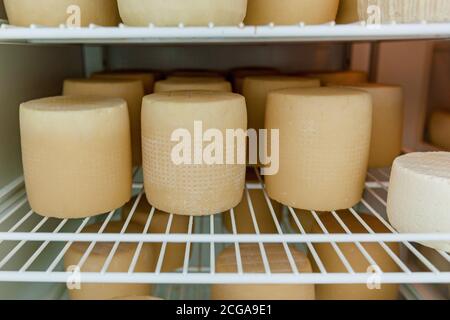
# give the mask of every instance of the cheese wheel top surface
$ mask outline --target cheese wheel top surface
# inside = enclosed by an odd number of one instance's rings
[[[313,72],[306,75],[309,77],[320,79],[320,80],[323,85],[336,84],[346,85],[347,84],[368,83],[368,74],[363,71],[349,70],[346,71],[340,71],[326,72],[328,71],[320,72]]]
[[[343,88],[320,87],[318,88],[315,87],[311,88],[292,88],[276,90],[268,95],[282,95],[288,97],[292,97],[296,99],[315,99],[318,97],[325,99],[333,99],[337,97],[362,97],[370,99],[370,95],[362,90],[358,90]]]
[[[220,78],[212,77],[177,77],[179,76],[156,82],[155,87],[155,92],[183,91],[192,90],[199,90],[216,91],[231,92],[231,84],[227,81]]]
[[[395,162],[396,166],[400,167],[405,170],[411,173],[429,177],[430,178],[443,178],[447,180],[446,183],[450,185],[450,152],[427,152],[425,153],[411,153],[397,158]]]
[[[245,81],[258,83],[258,82],[271,84],[275,86],[278,84],[280,85],[289,84],[293,84],[300,83],[306,86],[320,86],[319,80],[306,77],[289,76],[277,75],[260,75],[258,76],[252,76],[246,77]]]

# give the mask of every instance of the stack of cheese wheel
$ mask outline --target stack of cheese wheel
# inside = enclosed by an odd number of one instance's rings
[[[206,215],[224,212],[238,205],[242,198],[245,182],[245,159],[236,159],[235,155],[245,155],[245,143],[225,143],[226,131],[231,130],[246,130],[246,114],[245,99],[240,95],[224,92],[200,91],[184,91],[154,94],[144,97],[142,113],[144,185],[148,201],[161,211],[184,215]],[[222,136],[224,144],[214,144],[214,153],[211,148],[211,144],[203,141],[203,132],[215,135],[216,141]],[[226,160],[231,157],[234,159],[233,164]],[[173,140],[173,135],[179,142]]]
[[[326,86],[329,85],[351,85],[361,83],[368,83],[368,73],[361,71],[337,71],[335,72],[319,72],[309,73],[308,76],[312,78],[320,79],[322,85]]]
[[[413,153],[399,157],[394,162],[391,174],[390,184],[387,205],[387,211],[390,223],[400,232],[405,233],[450,233],[450,203],[449,199],[450,191],[450,152],[429,152],[427,153]],[[429,247],[446,251],[450,251],[450,242],[440,241],[442,242],[425,242],[421,244]]]
[[[368,284],[330,284],[316,285],[316,296],[318,300],[394,300],[398,298],[399,294],[399,286],[395,284],[381,284],[380,289],[376,289],[377,273],[384,272],[396,273],[400,271],[399,267],[380,244],[376,243],[361,243],[362,246],[371,257],[376,265],[372,265],[366,258],[355,244],[351,243],[339,243],[337,245],[347,260],[354,271],[358,273],[367,273],[369,279],[373,275],[373,289],[369,288]],[[348,273],[348,271],[338,255],[336,251],[330,243],[316,243],[314,247],[327,272],[331,274],[334,273]],[[337,214],[343,223],[344,223],[351,233],[370,233],[350,212],[346,212]],[[330,213],[324,213],[319,218],[329,234],[335,234],[346,233],[336,218]],[[384,224],[374,216],[366,214],[360,214],[361,219],[376,233],[390,233]],[[387,245],[394,254],[399,256],[400,252],[400,248],[398,243],[387,243]],[[325,233],[318,223],[314,223],[312,233]],[[312,258],[314,271],[319,273],[319,268]],[[381,273],[379,277],[384,277]]]
[[[450,111],[442,110],[438,110],[433,113],[430,119],[429,126],[429,134],[431,143],[436,146],[444,149],[450,151]]]
[[[166,247],[163,263],[161,269],[162,272],[170,272],[182,267],[184,263],[184,260],[186,245],[185,243],[168,243]],[[154,234],[162,234],[166,233],[170,215],[169,214],[158,210],[154,210],[148,231]],[[145,226],[149,219],[152,208],[146,199],[142,198],[139,202],[132,216],[131,221],[140,225]],[[174,233],[186,234],[188,232],[189,224],[189,216],[173,215],[169,232],[173,234]],[[125,205],[122,212],[122,217],[124,221],[128,218],[137,199],[135,198]],[[161,248],[161,243],[156,243],[154,247],[158,258]]]
[[[114,71],[110,72],[106,72],[96,73],[92,75],[92,79],[117,79],[132,80],[136,80],[141,81],[144,88],[145,94],[149,94],[153,93],[153,89],[156,77],[154,73],[150,72],[126,71]]]
[[[259,68],[255,67],[253,68],[239,68],[235,69],[230,72],[231,78],[233,82],[233,86],[234,92],[241,94],[243,93],[243,87],[245,78],[252,76],[260,76],[275,75],[281,73],[277,70],[272,68]]]
[[[314,285],[310,284],[223,284],[214,284],[211,289],[211,296],[212,300],[314,300],[315,296]],[[253,244],[240,245],[240,250],[242,266],[245,273],[262,273],[266,272],[261,255],[260,246]],[[272,274],[281,273],[293,273],[285,250],[283,246],[279,244],[266,244],[264,247]],[[236,251],[234,246],[225,249],[218,257],[216,261],[216,273],[237,273]],[[312,270],[310,262],[304,253],[300,252],[291,246],[289,249],[292,255],[299,273],[311,273]]]
[[[269,94],[266,115],[266,129],[279,129],[279,170],[277,174],[265,176],[267,190],[271,198],[281,203],[298,209],[324,211],[346,209],[358,203],[362,196],[368,164],[371,134],[372,114],[372,102],[369,94],[360,90],[336,88],[302,88],[278,90]]]
[[[231,92],[232,88],[230,82],[224,80],[219,78],[211,77],[175,77],[165,80],[157,81],[155,85],[155,93],[169,92],[178,91],[194,91],[199,90],[210,91],[227,92]]]
[[[73,300],[105,300],[128,296],[145,296],[150,294],[152,286],[148,284],[115,284],[97,283],[93,284],[81,283],[81,288],[69,290],[69,297]],[[114,242],[100,242],[96,243],[93,249],[85,261],[83,265],[78,266],[88,248],[90,243],[80,242],[74,242],[64,256],[64,265],[66,270],[73,271],[79,266],[81,274],[81,282],[83,272],[93,272],[97,273],[101,272],[110,253],[114,246]],[[139,243],[120,243],[112,258],[107,271],[112,273],[117,272],[126,273],[129,269]],[[146,273],[152,272],[155,259],[155,253],[151,244],[144,244],[141,249],[134,271],[137,274],[145,272]],[[103,233],[119,233],[123,228],[123,222],[109,222]],[[143,227],[136,224],[130,223],[127,227],[125,232],[130,233],[142,233]],[[98,233],[103,223],[87,226],[83,231],[85,233]]]
[[[54,97],[27,102],[20,106],[20,126],[23,164],[25,181],[29,203],[34,211],[45,216],[63,218],[80,218],[104,213],[120,207],[130,199],[132,178],[130,135],[128,112],[126,102],[121,99],[108,99],[89,97]]]
[[[250,199],[257,224],[259,232],[271,234],[278,233],[271,211],[262,190],[254,189],[248,190]],[[244,196],[241,202],[234,210],[234,214],[236,229],[236,233],[247,234],[255,234],[256,230],[253,221],[252,214],[246,194]],[[233,232],[233,227],[230,213],[226,211],[223,215],[223,221],[224,225],[229,232]],[[281,221],[282,213],[282,208],[280,204],[274,201],[271,201],[272,207],[279,223]]]
[[[120,19],[116,1],[112,0],[5,0],[4,3],[9,22],[10,24],[18,26],[29,26],[33,24],[38,25],[55,27],[61,25],[67,25],[71,27],[77,27],[86,26],[93,24],[104,26],[118,26]]]
[[[340,0],[340,1],[336,22],[340,24],[346,24],[356,22],[359,20],[358,11],[358,0]]]
[[[248,0],[248,6],[247,15],[244,22],[248,25],[264,25],[272,23],[279,25],[293,25],[303,22],[307,24],[323,24],[329,22],[335,21],[339,4],[339,0],[317,0],[313,1],[307,0],[279,0],[275,1],[271,0]]]
[[[137,80],[105,79],[70,79],[64,81],[63,95],[90,96],[95,96],[121,98],[127,102],[129,114],[131,131],[132,152],[133,160],[133,165],[140,165],[142,160],[141,149],[141,111],[141,104],[144,93],[144,89],[141,81]]]
[[[118,0],[120,15],[124,23],[131,26],[147,26],[151,24],[158,26],[177,26],[181,24],[188,26],[206,26],[211,23],[218,26],[226,26],[237,25],[243,22],[247,9],[247,0],[232,0],[222,1],[200,0]]]

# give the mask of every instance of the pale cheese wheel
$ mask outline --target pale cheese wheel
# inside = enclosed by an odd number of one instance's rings
[[[322,24],[334,21],[336,17],[339,3],[339,0],[317,0],[313,1],[309,0],[279,0],[275,1],[271,0],[248,0],[248,4],[247,15],[244,22],[248,25],[264,25],[272,23],[279,25],[293,25],[303,22],[307,24]]]
[[[307,210],[328,211],[350,208],[359,202],[363,193],[368,163],[371,135],[372,113],[372,103],[370,95],[360,90],[337,88],[303,88],[299,89],[286,89],[273,92],[269,94],[266,113],[266,129],[279,129],[279,172],[273,175],[266,175],[265,180],[268,193],[271,198],[281,203],[295,208]]]
[[[127,102],[130,121],[133,164],[134,165],[140,165],[142,160],[141,149],[141,105],[144,94],[144,89],[141,81],[135,80],[105,79],[69,79],[64,81],[63,95],[90,96],[99,96],[111,98],[122,98]]]
[[[9,22],[12,25],[29,27],[31,24],[56,27],[62,24],[77,27],[93,24],[104,26],[117,26],[120,21],[116,0],[5,0],[4,3]],[[73,18],[79,13],[79,21]],[[75,24],[80,21],[80,25]]]
[[[209,77],[173,77],[166,80],[157,81],[155,85],[155,93],[169,92],[178,91],[186,91],[201,90],[208,91],[231,92],[232,88],[230,82],[224,80],[219,78]]]
[[[183,267],[186,247],[186,243],[168,243],[166,247],[163,263],[161,269],[162,272],[172,272],[179,268]],[[148,231],[154,234],[165,234],[169,220],[169,214],[158,210],[154,210]],[[145,226],[149,218],[152,207],[144,197],[140,201],[131,219],[132,222]],[[185,234],[188,232],[190,216],[173,215],[170,231],[173,234]],[[122,219],[126,221],[135,203],[136,199],[133,199],[124,206],[122,213]],[[155,243],[154,246],[158,259],[161,249],[161,243]],[[157,260],[155,260],[155,268],[156,266]]]
[[[293,88],[316,87],[320,86],[319,80],[301,77],[287,76],[253,76],[245,78],[243,86],[243,94],[245,97],[247,102],[248,116],[248,128],[252,128],[257,130],[265,128],[265,113],[267,101],[267,97],[270,92],[281,89]]]
[[[395,284],[380,284],[380,288],[369,289],[368,284],[318,284],[316,287],[316,298],[319,300],[394,300],[399,298],[399,285]],[[371,264],[365,257],[357,246],[353,243],[338,243],[337,245],[355,272],[360,273],[367,273],[368,281],[375,271],[380,271],[376,266]],[[338,273],[348,273],[348,272],[332,245],[329,243],[317,243],[313,245],[318,255],[326,270],[329,274]],[[399,267],[394,260],[390,257],[385,249],[379,243],[360,243],[371,257],[382,272],[396,273],[401,271]],[[340,212],[338,215],[342,221],[352,233],[368,233],[367,229],[349,212]],[[346,233],[335,217],[330,213],[321,213],[320,219],[324,226],[330,234],[339,234]],[[376,233],[390,233],[387,227],[382,222],[372,215],[366,214],[359,215],[372,230]],[[399,243],[386,243],[393,253],[399,257],[400,251]],[[312,233],[324,233],[318,224],[314,222]],[[320,271],[314,259],[310,258],[313,264],[313,269],[315,273]],[[380,276],[382,281],[382,273]]]
[[[245,154],[245,150],[238,149],[238,143],[220,146],[225,159],[194,159],[194,152],[184,160],[181,156],[181,151],[176,151],[183,141],[185,148],[190,148],[195,144],[193,140],[199,141],[198,145],[202,146],[201,142],[202,137],[194,132],[195,123],[201,126],[200,134],[210,129],[222,135],[225,142],[226,130],[246,130],[246,116],[245,99],[240,95],[223,92],[201,91],[183,91],[149,95],[144,98],[142,113],[144,176],[144,182],[147,199],[154,206],[162,211],[182,215],[204,215],[220,213],[235,207],[241,201],[245,183],[246,166],[237,161],[232,164],[226,164],[226,155]],[[170,140],[174,132],[182,133],[189,136],[179,142]],[[211,143],[203,143],[204,149]],[[174,159],[174,154],[181,158]],[[186,146],[188,141],[192,146]]]
[[[438,147],[442,148],[447,151],[450,151],[450,111],[441,110],[433,112],[433,113],[430,119],[429,126],[429,130],[430,142],[434,145]]]
[[[237,25],[243,22],[247,8],[247,0],[229,0],[225,1],[203,0],[118,0],[118,4],[120,15],[124,23],[131,26],[147,26],[151,24],[158,26],[177,26],[180,24],[187,26],[207,26],[210,22],[217,26],[226,26]]]
[[[251,76],[276,75],[281,72],[277,70],[272,68],[264,68],[254,67],[252,68],[238,68],[231,71],[230,74],[233,81],[233,88],[234,92],[241,94],[243,93],[243,87],[245,78]]]
[[[397,158],[394,162],[391,174],[387,206],[387,211],[390,223],[401,233],[450,233],[450,153],[446,152],[430,152],[422,153],[418,152],[405,155]],[[450,251],[450,242],[440,241],[442,242],[420,242],[425,246],[446,251]]]
[[[309,77],[319,79],[322,85],[351,85],[361,83],[368,83],[368,74],[363,71],[353,71],[348,71],[323,72],[316,72],[307,74]]]
[[[22,154],[25,181],[29,203],[35,212],[44,216],[62,218],[80,218],[105,213],[122,206],[131,198],[132,177],[130,135],[129,121],[126,103],[123,99],[107,99],[92,97],[53,97],[23,103],[20,107],[20,123]]]
[[[81,288],[68,290],[70,299],[75,300],[107,300],[127,296],[145,296],[151,293],[152,286],[149,284],[103,283],[83,283],[83,272],[90,272],[97,273],[101,272],[108,257],[114,246],[114,242],[97,242],[84,263],[80,268],[80,272]],[[115,253],[107,270],[110,273],[127,273],[132,262],[138,245],[137,241],[136,243],[120,243]],[[147,243],[142,246],[134,271],[136,274],[153,272],[153,266],[156,259],[152,244]],[[64,256],[64,266],[66,270],[74,270],[79,264],[89,246],[88,242],[74,242]],[[103,233],[120,233],[123,227],[123,222],[109,222]],[[125,232],[139,234],[143,232],[143,227],[136,224],[130,223]],[[100,229],[103,223],[98,223],[84,228],[83,233],[97,233]]]
[[[358,0],[340,0],[340,1],[336,22],[340,24],[344,24],[353,23],[359,21],[358,8]]]
[[[211,288],[211,300],[314,300],[315,296],[314,284],[214,284]],[[265,272],[259,245],[251,244],[244,244],[240,246],[241,261],[244,273],[261,273]],[[269,263],[271,273],[293,273],[286,253],[283,246],[279,244],[265,244],[264,247]],[[216,272],[225,274],[230,273],[237,273],[236,253],[234,245],[224,249],[221,254],[217,257],[216,264]],[[305,254],[290,246],[289,248],[299,272],[302,273],[312,273],[311,264]]]
[[[142,82],[144,89],[145,94],[149,94],[153,93],[153,89],[156,77],[154,73],[148,72],[129,71],[123,70],[125,71],[116,71],[108,72],[94,73],[91,78],[96,79],[115,79],[134,80],[138,80]]]

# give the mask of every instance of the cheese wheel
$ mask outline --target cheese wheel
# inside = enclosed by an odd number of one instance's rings
[[[168,243],[166,247],[163,263],[161,270],[163,272],[170,272],[182,267],[183,267],[186,247],[186,243]],[[169,214],[155,209],[148,231],[154,234],[165,234],[169,220]],[[132,217],[132,222],[145,226],[149,218],[152,207],[144,197],[140,201]],[[177,233],[184,234],[188,232],[190,216],[186,216],[174,215],[171,225],[170,233],[177,234]],[[136,199],[133,199],[125,205],[122,212],[122,216],[123,220],[126,220],[132,209]],[[161,243],[155,243],[154,246],[158,259],[161,249]],[[156,266],[157,260],[155,260],[155,268]]]
[[[301,89],[285,89],[269,93],[266,115],[266,129],[279,129],[279,172],[274,175],[266,175],[265,180],[268,193],[271,198],[281,203],[298,209],[324,211],[344,209],[352,207],[360,201],[365,185],[365,179],[368,163],[371,134],[372,112],[372,103],[370,95],[360,90],[337,88],[305,88]]]
[[[318,80],[314,79],[290,76],[253,76],[245,78],[243,86],[243,94],[245,97],[247,102],[248,116],[248,127],[258,130],[265,128],[265,113],[268,94],[273,91],[281,89],[307,87],[319,87],[320,83]]]
[[[355,22],[359,21],[358,8],[358,0],[340,0],[340,2],[337,17],[336,22],[340,24],[346,24]]]
[[[263,25],[273,23],[277,25],[291,25],[298,24],[301,22],[308,24],[321,24],[334,21],[336,17],[339,3],[339,0],[317,0],[313,1],[307,0],[279,0],[275,1],[271,0],[248,0],[248,4],[247,15],[244,22],[248,25]]]
[[[337,71],[335,72],[319,72],[309,73],[308,76],[314,78],[319,79],[324,86],[329,85],[352,85],[360,83],[368,83],[368,73],[361,71]]]
[[[380,284],[380,289],[375,289],[371,290],[367,284],[320,284],[316,286],[316,298],[319,300],[396,300],[399,296],[399,285],[395,284]],[[355,272],[368,274],[368,281],[375,271],[381,271],[370,264],[356,245],[352,243],[339,243],[337,245]],[[319,257],[328,273],[348,273],[348,272],[335,250],[330,243],[318,243],[313,245]],[[364,248],[381,270],[383,272],[396,273],[401,271],[395,261],[391,258],[383,247],[377,243],[360,243]],[[364,226],[349,212],[338,213],[338,215],[351,233],[368,233]],[[330,234],[337,234],[346,233],[339,223],[331,213],[323,213],[320,217],[322,223]],[[388,229],[374,216],[367,214],[360,214],[360,216],[371,228],[376,233],[390,233]],[[400,248],[398,243],[386,243],[398,257],[400,253]],[[324,233],[319,225],[314,223],[312,233]],[[313,263],[313,268],[314,272],[321,272],[316,264],[314,259],[310,258]],[[380,276],[382,281],[382,273]]]
[[[135,80],[105,79],[70,79],[64,81],[63,95],[90,96],[94,95],[98,96],[114,98],[122,98],[127,102],[129,114],[131,131],[132,152],[133,160],[133,165],[137,166],[141,164],[141,131],[140,116],[142,99],[144,95],[144,90],[141,81]]]
[[[119,12],[124,23],[131,26],[146,26],[152,23],[157,26],[177,26],[182,23],[186,26],[207,26],[210,22],[218,26],[226,26],[237,25],[243,22],[247,8],[247,0],[232,0],[222,1],[200,0],[118,0]]]
[[[120,21],[116,0],[4,0],[5,9],[8,17],[9,23],[12,25],[29,27],[32,24],[55,27],[62,24],[75,27],[86,26],[93,24],[104,26],[117,26]],[[79,13],[80,25],[76,25],[78,20],[73,18]]]
[[[258,224],[259,232],[264,233],[273,234],[278,233],[270,210],[265,198],[262,190],[250,189],[249,192],[256,220]],[[255,234],[256,231],[254,225],[246,194],[243,198],[239,205],[234,210],[236,228],[237,233],[246,234]],[[230,211],[223,214],[223,223],[225,227],[229,232],[233,232],[231,217]],[[281,224],[282,214],[282,206],[278,203],[272,200],[272,205],[279,223]]]
[[[223,147],[222,154],[227,155],[245,154],[245,150],[238,150],[238,143],[230,144],[225,144],[226,130],[246,130],[246,116],[245,99],[240,95],[222,92],[200,91],[167,92],[144,97],[142,116],[143,135],[144,181],[145,189],[148,201],[154,206],[162,211],[182,215],[204,215],[220,213],[236,206],[241,201],[244,189],[246,168],[245,164],[225,164],[225,159],[199,159],[193,155],[200,152],[194,151],[190,157],[187,152],[176,151],[182,144],[191,151],[191,146],[198,146],[202,147],[202,137],[198,134],[212,129],[223,136],[224,145],[218,143],[217,152]],[[184,137],[179,142],[170,140],[173,133],[183,133]],[[203,155],[207,154],[209,143],[203,142]],[[202,127],[194,133],[195,122]],[[174,160],[174,156],[181,157]]]
[[[125,297],[121,297],[113,299],[111,300],[120,300],[124,301],[128,300],[133,301],[150,300],[164,300],[158,297],[148,296],[127,296]]]
[[[211,287],[211,300],[314,300],[315,297],[314,284],[216,284]],[[293,273],[288,258],[283,246],[279,244],[266,244],[264,246],[270,267],[271,273]],[[265,272],[260,249],[258,245],[252,244],[240,245],[240,251],[243,269],[244,273],[261,273]],[[236,254],[234,245],[224,249],[222,253],[217,257],[216,264],[216,273],[237,273]],[[311,264],[305,254],[290,246],[289,248],[299,272],[302,273],[312,273]]]
[[[232,91],[231,84],[227,81],[223,80],[219,78],[207,77],[173,77],[166,80],[157,81],[155,85],[155,93],[169,92],[178,91],[187,91],[200,90],[211,91],[230,92]]]
[[[374,11],[368,10],[370,5],[379,8],[380,19],[380,23],[389,23],[393,22],[404,23],[411,23],[424,21],[433,22],[446,22],[450,21],[450,2],[447,0],[395,0],[358,0],[358,11],[360,20],[368,21],[370,17],[374,15]]]
[[[427,153],[413,153],[399,157],[394,162],[391,174],[389,191],[387,205],[387,211],[390,223],[401,233],[450,233],[450,153],[446,152],[429,152]],[[450,251],[450,242],[431,242],[433,243],[423,242],[422,244],[429,247],[446,251]]]
[[[150,294],[152,286],[148,284],[114,284],[106,283],[81,283],[80,290],[74,289],[68,291],[70,299],[75,300],[107,300],[127,296],[144,296]],[[83,272],[92,272],[97,273],[101,272],[108,257],[114,246],[114,242],[97,242],[92,251],[80,269],[81,282],[83,281]],[[124,273],[128,272],[137,248],[138,243],[120,243],[112,259],[107,272],[114,273]],[[64,256],[64,266],[66,270],[70,270],[75,266],[79,266],[79,263],[88,248],[90,243],[84,242],[74,242]],[[146,243],[142,247],[134,271],[136,273],[148,273],[153,272],[153,268],[155,257],[155,253],[151,244]],[[109,222],[103,233],[120,233],[123,227],[123,222]],[[126,233],[142,233],[144,227],[131,223],[127,226]],[[96,233],[100,230],[102,223],[87,226],[82,233]]]
[[[262,76],[275,75],[281,73],[277,70],[272,68],[259,68],[255,67],[253,68],[238,68],[231,71],[230,73],[233,80],[233,88],[234,92],[241,94],[243,93],[243,89],[244,81],[246,77],[255,76]]]
[[[432,144],[445,150],[450,151],[450,111],[441,110],[433,112],[433,113],[430,119],[429,126],[429,132],[430,140]]]
[[[114,71],[112,72],[108,72],[94,73],[91,78],[96,79],[117,79],[132,80],[136,80],[141,81],[144,88],[145,94],[152,94],[155,80],[155,76],[153,73],[149,72],[125,71]]]
[[[32,209],[37,213],[44,216],[62,218],[81,218],[104,213],[120,207],[130,199],[132,179],[130,133],[127,106],[123,99],[107,99],[91,97],[53,97],[23,103],[20,107],[20,125],[23,167],[28,199]]]

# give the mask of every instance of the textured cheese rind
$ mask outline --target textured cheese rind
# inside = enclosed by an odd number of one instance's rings
[[[286,89],[269,93],[266,114],[266,129],[279,129],[280,140],[279,169],[278,174],[265,176],[266,185],[269,196],[280,203],[299,209],[322,211],[329,211],[350,208],[359,202],[362,196],[368,164],[371,134],[372,114],[372,102],[369,94],[359,90],[336,88],[306,88],[302,89]]]
[[[324,284],[322,285],[316,285],[316,298],[319,300],[394,300],[399,298],[399,285],[393,284],[382,284],[380,289],[370,290],[366,284]],[[347,273],[347,270],[334,249],[330,243],[318,243],[313,246],[328,273]],[[367,271],[371,265],[356,245],[352,243],[339,243],[337,245],[355,272],[360,273],[368,273],[368,279],[373,273]],[[399,266],[395,262],[381,245],[377,243],[360,243],[380,268],[382,272],[400,272]],[[338,215],[342,221],[352,233],[368,233],[364,226],[349,212],[339,212]],[[319,216],[321,221],[329,233],[337,234],[346,233],[335,217],[330,213],[323,213]],[[360,214],[360,216],[369,226],[376,233],[390,233],[386,226],[374,216],[367,214]],[[386,243],[390,248],[398,257],[400,253],[400,248],[398,243]],[[312,233],[324,233],[316,221],[313,222]],[[309,256],[312,262],[314,272],[320,272],[318,267],[310,252]]]
[[[430,142],[434,145],[450,152],[450,111],[441,110],[439,111],[435,111],[430,118],[429,127]]]
[[[145,94],[152,94],[155,81],[155,74],[148,72],[143,72],[121,71],[115,71],[113,72],[105,72],[97,73],[93,74],[91,78],[96,79],[115,79],[134,80],[138,80],[142,82],[144,88]]]
[[[293,88],[316,87],[320,87],[320,80],[301,77],[287,76],[253,76],[245,78],[243,86],[243,94],[246,98],[248,114],[248,127],[259,130],[265,128],[265,113],[267,101],[267,97],[270,92],[281,89]]]
[[[207,26],[210,22],[218,26],[235,26],[243,22],[247,9],[247,0],[232,0],[222,1],[200,0],[118,0],[118,4],[120,15],[124,23],[131,26],[147,26],[151,23],[157,26],[176,26],[182,23],[186,26]]]
[[[231,71],[231,77],[233,81],[233,91],[242,95],[243,91],[243,87],[245,78],[252,76],[261,76],[276,75],[281,72],[277,70],[272,68],[259,68],[256,67],[252,68],[238,68]]]
[[[78,218],[92,216],[108,212],[121,206],[131,198],[131,154],[129,121],[126,103],[121,99],[115,99],[67,97],[54,97],[26,102],[20,106],[20,124],[23,167],[28,199],[34,211],[45,216],[63,218]]]
[[[401,233],[450,233],[450,153],[446,152],[430,152],[426,153],[413,153],[399,157],[394,162],[391,175],[387,206],[387,211],[390,223]],[[436,242],[432,243],[421,243],[429,247],[446,251],[450,251],[450,242]]]
[[[204,215],[220,213],[229,210],[241,201],[245,183],[245,165],[240,164],[228,165],[187,164],[175,165],[171,158],[172,148],[179,143],[171,141],[171,134],[178,129],[187,129],[194,136],[194,121],[202,121],[203,131],[210,129],[217,129],[226,137],[225,129],[241,129],[246,130],[246,114],[245,99],[240,95],[222,92],[202,91],[185,91],[179,92],[162,93],[145,96],[143,103],[142,115],[144,174],[144,182],[147,199],[153,206],[165,212],[183,215]],[[222,152],[236,152],[237,144],[234,149]]]
[[[358,9],[358,0],[340,0],[339,8],[336,20],[337,23],[342,24],[346,24],[356,22],[359,20]]]
[[[291,25],[298,24],[301,22],[308,24],[321,24],[334,21],[336,17],[339,3],[339,0],[317,0],[313,1],[307,0],[279,0],[275,1],[271,0],[249,0],[248,3],[247,15],[244,22],[248,25],[265,25],[271,23],[278,25]]]
[[[337,71],[335,72],[321,72],[311,73],[307,76],[314,78],[321,80],[322,85],[349,85],[361,83],[368,83],[368,74],[363,71]]]
[[[314,284],[281,284],[277,285],[267,284],[214,284],[211,289],[211,300],[315,300]],[[291,273],[293,272],[283,246],[278,244],[266,244],[264,247],[272,273]],[[240,245],[240,251],[244,273],[261,273],[265,272],[259,246],[252,244]],[[216,264],[216,273],[237,273],[237,268],[235,246],[229,246],[217,257]],[[312,270],[310,262],[305,254],[290,246],[289,248],[300,273],[311,273]]]
[[[71,15],[71,13],[67,13],[69,6],[75,5],[80,8],[81,17],[81,26],[87,26],[93,24],[104,26],[117,26],[120,21],[116,0],[25,0],[5,0],[4,3],[10,25],[29,27],[32,24],[47,26],[58,26],[62,24],[67,24],[67,20]]]
[[[74,289],[68,291],[70,299],[75,300],[107,300],[119,297],[134,296],[145,296],[150,294],[152,286],[148,284],[137,284],[81,283],[81,290]],[[110,253],[114,246],[114,242],[97,242],[92,251],[80,269],[82,282],[83,272],[93,272],[97,273],[101,271]],[[112,259],[109,267],[107,271],[112,273],[116,272],[126,273],[129,269],[136,251],[138,243],[120,243]],[[152,272],[154,263],[156,259],[155,253],[152,245],[147,243],[142,246],[135,268],[135,273]],[[88,248],[90,243],[82,242],[74,242],[64,256],[64,266],[67,271],[72,266],[77,266]],[[123,222],[109,222],[103,233],[120,233],[123,227]],[[134,223],[130,223],[125,232],[130,233],[139,234],[143,232],[143,227]],[[98,223],[84,228],[83,233],[97,233],[100,229],[103,223]]]
[[[232,90],[231,83],[222,79],[214,77],[180,77],[176,76],[178,77],[173,77],[166,80],[157,81],[155,85],[155,93],[169,92],[178,91],[186,91],[201,90],[208,91],[231,92]]]
[[[112,98],[122,98],[127,102],[129,114],[131,131],[132,152],[133,160],[133,165],[140,165],[142,160],[141,149],[141,105],[144,94],[144,89],[141,81],[137,80],[103,79],[69,79],[64,81],[63,95],[90,96],[94,95]]]

